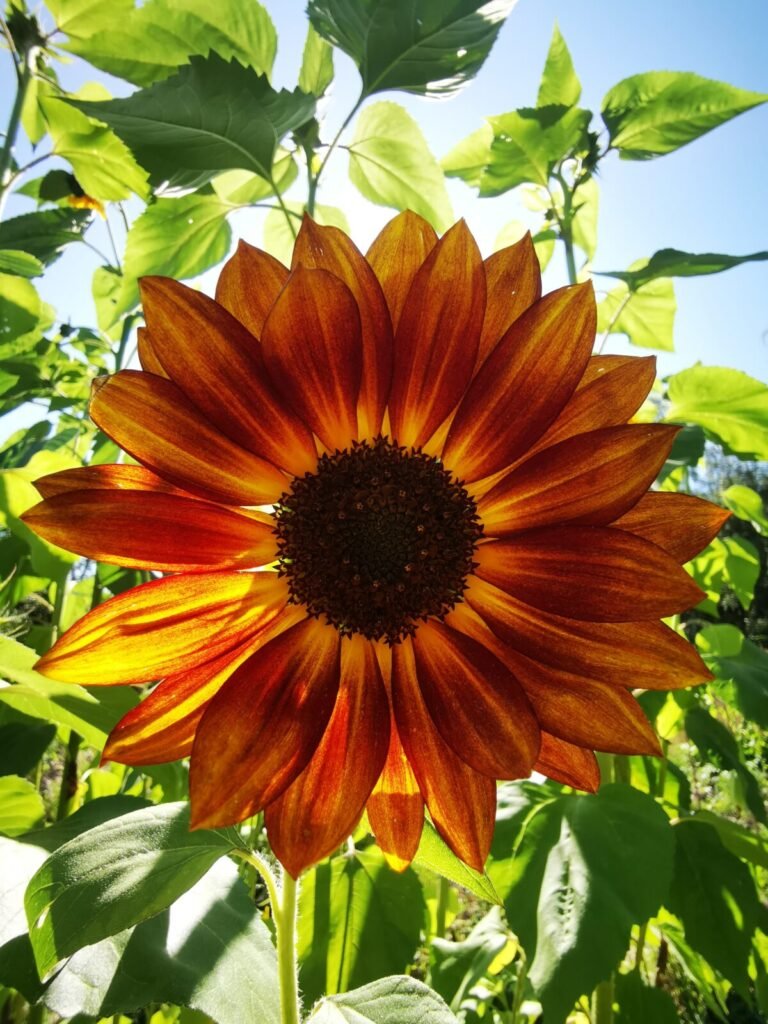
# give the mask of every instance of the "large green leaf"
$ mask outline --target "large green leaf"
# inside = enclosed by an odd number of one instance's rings
[[[575,71],[570,53],[558,26],[555,25],[537,97],[537,106],[561,105],[571,107],[578,103],[581,93],[581,85]]]
[[[299,87],[303,92],[312,94],[319,97],[323,95],[332,81],[334,76],[333,49],[315,30],[311,23],[308,28],[303,54],[298,83]]]
[[[497,196],[523,183],[546,185],[554,165],[563,158],[584,149],[587,143],[587,130],[591,116],[589,111],[557,105],[537,108],[525,108],[488,118],[494,135],[490,150],[488,163],[480,179],[480,196]]]
[[[91,219],[91,215],[89,211],[60,208],[25,214],[5,220],[0,225],[0,250],[20,250],[38,258],[45,266],[49,265],[59,257],[64,246],[80,240]]]
[[[464,997],[472,986],[484,975],[488,967],[509,942],[510,934],[498,907],[494,907],[474,927],[465,940],[458,942],[437,938],[433,939],[430,948],[430,984],[446,1001],[454,1011],[458,1011]]]
[[[603,787],[596,795],[563,795],[553,799],[528,784],[508,784],[501,787],[496,831],[488,871],[498,891],[502,894],[511,928],[519,937],[530,961],[529,977],[543,1005],[546,1019],[563,1020],[579,995],[591,989],[617,967],[626,949],[632,927],[654,915],[667,895],[671,876],[674,841],[666,815],[652,798],[620,783]]]
[[[36,288],[29,280],[12,274],[0,273],[0,342],[4,343],[15,340],[35,331],[42,318],[42,304]]]
[[[768,260],[768,252],[762,251],[742,256],[708,253],[690,253],[674,249],[664,249],[656,252],[648,259],[639,261],[630,269],[625,271],[595,271],[598,275],[614,277],[625,282],[634,290],[650,280],[662,277],[686,277],[708,275],[722,272],[745,263]]]
[[[670,351],[674,349],[673,336],[674,319],[677,308],[672,281],[666,278],[659,278],[647,283],[636,291],[630,291],[629,286],[622,283],[606,295],[597,305],[598,321],[597,326],[598,332],[625,334],[631,343],[638,346]]]
[[[26,890],[25,905],[36,962],[42,976],[52,969],[56,963],[85,946],[115,934],[158,913],[193,886],[214,862],[241,844],[234,829],[190,831],[188,803],[171,803],[136,811],[101,824],[59,847],[34,875]]]
[[[647,159],[674,151],[735,116],[768,100],[768,95],[748,91],[688,72],[657,71],[635,75],[621,81],[608,92],[603,100],[602,115],[609,132],[611,145],[619,151],[621,156],[628,159]]]
[[[752,488],[739,484],[735,484],[728,487],[721,495],[724,504],[739,518],[750,523],[756,531],[764,536],[768,536],[768,517],[761,496]]]
[[[464,863],[451,851],[429,820],[425,820],[420,842],[414,861],[414,865],[426,867],[440,876],[452,881],[473,893],[481,899],[490,903],[500,904],[501,900],[487,874],[482,874]]]
[[[671,404],[666,417],[668,421],[698,423],[715,440],[725,445],[729,451],[748,458],[768,459],[768,386],[738,370],[719,367],[708,367],[698,364],[668,378],[667,393]]]
[[[308,11],[312,23],[319,34],[351,56],[360,70],[364,96],[390,89],[397,89],[420,94],[444,94],[456,91],[476,74],[488,55],[504,20],[517,0],[456,0],[447,6],[443,0],[414,0],[406,5],[400,0],[309,0]]]
[[[768,818],[759,785],[756,778],[745,765],[737,742],[732,733],[726,726],[702,707],[696,705],[685,714],[685,729],[689,738],[696,746],[702,758],[720,768],[733,773],[743,790],[743,804],[762,823],[768,823]]]
[[[686,941],[745,995],[749,992],[749,980],[747,970],[752,938],[760,916],[760,905],[754,882],[748,868],[724,846],[715,829],[710,825],[693,819],[680,821],[674,830],[676,841],[674,872],[668,907],[683,921]]]
[[[485,121],[481,127],[462,140],[441,159],[440,165],[446,177],[456,177],[465,181],[468,185],[479,188],[486,167],[490,160],[490,151],[494,138],[494,129],[489,122]]]
[[[45,809],[41,797],[32,782],[14,775],[0,777],[0,835],[15,836],[31,830],[42,821],[45,815]]]
[[[352,991],[322,999],[315,1008],[308,1019],[308,1024],[459,1024],[457,1019],[440,996],[416,979],[403,976],[393,976],[381,979]]]
[[[79,109],[110,126],[130,148],[155,182],[200,183],[221,171],[236,168],[249,170],[268,180],[278,144],[284,135],[310,118],[315,108],[315,98],[300,92],[274,91],[265,75],[212,53],[208,58],[194,57],[174,75],[126,98],[102,102],[72,101]]]
[[[743,715],[763,728],[768,728],[768,652],[745,637],[737,627],[727,624],[719,624],[705,627],[697,634],[696,642],[707,665],[717,677],[733,688],[735,701]]]
[[[358,117],[353,138],[349,146],[350,161],[349,170],[350,179],[365,197],[375,203],[401,210],[410,209],[420,214],[442,233],[453,221],[453,214],[445,186],[444,176],[436,160],[431,153],[416,121],[398,104],[384,101],[368,106]]]
[[[756,586],[761,570],[759,553],[753,544],[740,536],[728,536],[721,538],[715,538],[706,549],[691,562],[691,571],[698,584],[706,591],[707,597],[699,606],[710,614],[716,615],[719,598],[726,587],[733,591],[744,610],[748,610],[753,600]]]
[[[303,877],[299,905],[298,945],[301,987],[309,1003],[325,993],[332,994],[375,979],[386,973],[405,969],[418,945],[425,912],[423,891],[416,874],[410,869],[402,874],[391,872],[377,846],[351,856],[338,857],[321,864]]]
[[[669,993],[660,988],[645,985],[638,971],[633,971],[629,973],[617,975],[615,985],[615,997],[618,1003],[618,1011],[614,1019],[617,1024],[672,1024],[678,1024],[679,1020],[675,1004]]]
[[[102,70],[144,87],[168,77],[192,55],[204,56],[213,51],[225,59],[234,59],[260,73],[270,74],[276,50],[276,33],[268,13],[257,0],[218,0],[214,6],[207,0],[149,0],[136,8],[131,0],[119,0],[106,6],[98,0],[54,0],[54,15],[60,28],[70,36],[66,48]]]

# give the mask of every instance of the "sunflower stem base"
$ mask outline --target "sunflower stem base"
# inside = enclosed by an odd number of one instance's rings
[[[300,1024],[301,1016],[298,989],[298,977],[296,951],[296,925],[298,882],[291,877],[288,872],[284,870],[280,896],[278,905],[273,908],[277,937],[278,971],[280,990],[281,1024]]]

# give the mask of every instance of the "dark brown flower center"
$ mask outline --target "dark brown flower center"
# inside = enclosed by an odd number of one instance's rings
[[[433,616],[442,618],[460,599],[473,565],[473,554],[482,531],[474,500],[438,459],[380,438],[320,458],[316,472],[295,480],[290,490],[282,495],[275,509],[280,571],[288,580],[292,602],[304,604],[312,615],[323,615],[344,635],[356,633],[394,643],[415,632],[418,621]]]

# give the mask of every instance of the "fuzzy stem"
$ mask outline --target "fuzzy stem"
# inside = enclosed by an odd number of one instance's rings
[[[279,913],[275,913],[275,921],[277,932],[277,947],[281,1013],[281,1024],[300,1024],[300,1014],[296,952],[296,926],[298,882],[292,878],[288,872],[284,870],[283,874]]]
[[[592,1024],[613,1024],[614,1017],[613,1010],[614,986],[614,979],[612,974],[609,979],[600,983],[594,990],[592,1001]]]

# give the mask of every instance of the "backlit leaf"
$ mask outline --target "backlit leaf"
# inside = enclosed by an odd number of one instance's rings
[[[425,820],[421,838],[414,862],[415,866],[425,866],[440,876],[456,883],[487,902],[500,904],[501,900],[487,874],[482,874],[465,864],[450,850],[429,820]]]
[[[41,319],[42,313],[42,304],[36,288],[25,278],[6,273],[0,273],[0,344],[12,341],[35,330]]]
[[[627,283],[634,289],[646,282],[661,277],[686,277],[706,275],[722,272],[745,263],[768,260],[768,252],[762,251],[743,256],[731,256],[722,254],[706,253],[696,254],[673,249],[664,249],[656,252],[649,259],[639,261],[628,271],[594,272],[600,275],[617,278]]]
[[[726,586],[732,590],[744,610],[748,610],[754,597],[755,589],[760,573],[760,557],[753,544],[740,536],[727,536],[720,538],[715,538],[706,549],[691,562],[691,571],[699,585],[706,591],[710,607],[701,602],[711,614],[717,614],[717,603]]]
[[[312,94],[319,97],[323,95],[333,79],[334,74],[333,57],[333,49],[326,40],[321,37],[310,23],[308,28],[299,75],[298,86],[303,92]]]
[[[575,106],[578,102],[581,94],[581,86],[575,71],[570,53],[557,25],[555,25],[537,97],[537,106],[542,107],[553,105]]]
[[[490,151],[494,138],[494,129],[489,122],[485,121],[481,127],[462,140],[441,159],[440,164],[444,174],[448,177],[456,177],[462,179],[469,185],[479,188],[482,177],[486,167],[490,160]]]
[[[597,327],[598,332],[625,334],[631,343],[638,346],[668,351],[673,351],[673,325],[677,306],[672,281],[664,277],[649,282],[633,293],[624,282],[606,295],[597,305],[598,320]]]
[[[739,518],[752,524],[755,530],[762,535],[768,535],[768,517],[761,496],[752,488],[739,484],[735,484],[728,487],[722,494],[723,503]]]
[[[735,702],[744,716],[764,728],[768,728],[768,652],[745,637],[737,627],[724,623],[704,627],[697,635],[696,642],[708,667],[719,679],[733,687]]]
[[[61,251],[65,245],[79,241],[85,229],[92,219],[89,211],[65,209],[50,209],[43,211],[26,214],[7,219],[0,224],[0,250],[20,250],[38,258],[46,266],[52,263],[61,255]]]
[[[575,211],[571,226],[573,240],[584,252],[588,260],[593,259],[597,248],[597,240],[599,201],[599,187],[594,177],[588,177],[575,191],[573,200]]]
[[[4,249],[0,251],[0,272],[12,274],[26,278],[32,278],[40,275],[43,271],[42,262],[36,257],[20,250]]]
[[[0,776],[0,834],[7,836],[15,836],[29,831],[41,822],[46,814],[41,796],[32,782],[14,775]]]
[[[218,197],[224,202],[233,206],[248,206],[259,202],[275,194],[275,190],[283,194],[296,178],[299,170],[293,155],[283,150],[278,150],[272,172],[275,188],[262,177],[251,172],[242,170],[226,171],[212,179],[211,186]]]
[[[280,208],[270,210],[265,219],[263,237],[265,249],[286,265],[290,265],[295,237],[290,228],[286,216]],[[326,226],[335,226],[348,233],[350,229],[346,216],[342,210],[336,207],[319,204],[315,207],[314,218],[317,223]],[[297,232],[301,223],[300,218],[305,208],[301,202],[286,201],[285,205],[287,209],[295,231]]]

